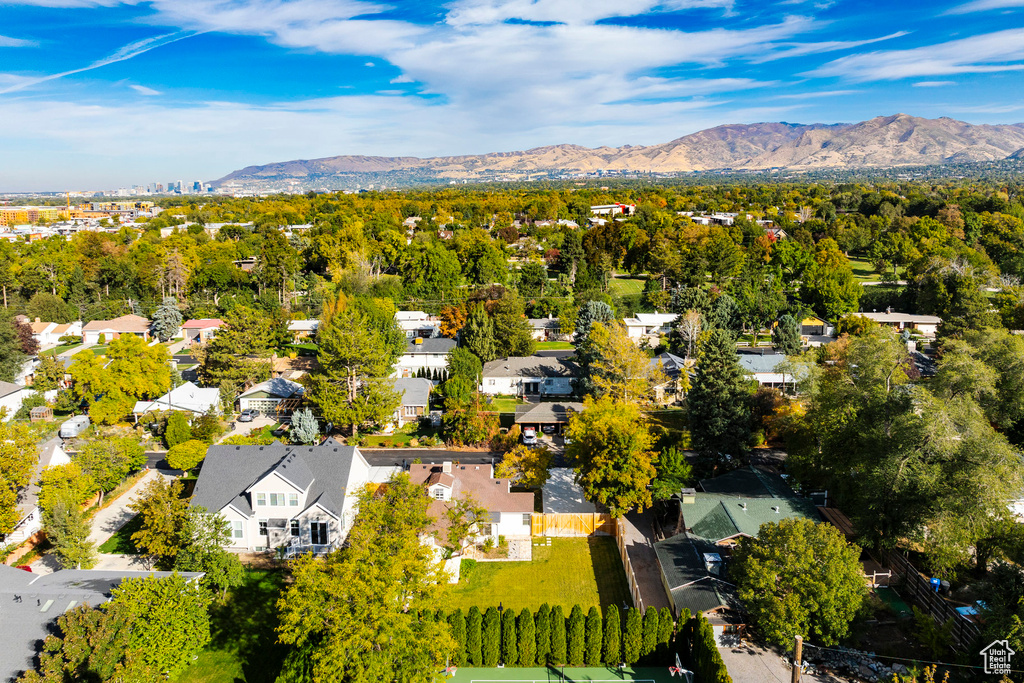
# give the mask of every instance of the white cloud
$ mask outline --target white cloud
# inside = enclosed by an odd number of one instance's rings
[[[933,81],[920,81],[912,84],[913,87],[923,87],[925,88],[940,87],[956,85],[956,81],[946,80],[937,80]]]
[[[751,60],[755,64],[781,59],[856,48],[865,45],[897,38],[907,35],[908,31],[898,31],[885,36],[857,41],[838,41],[804,42],[792,44],[781,44],[775,47],[781,48],[774,51],[769,51],[764,55]]]
[[[0,35],[0,47],[33,47],[39,45],[34,41],[21,39]]]
[[[1024,0],[976,0],[952,8],[944,13],[947,14],[962,14],[986,11],[997,9],[1008,9],[1024,7]]]
[[[134,84],[129,84],[131,88],[140,94],[146,96],[157,96],[162,94],[162,92],[145,86]]]
[[[139,0],[9,0],[3,4],[16,5],[24,5],[51,8],[80,8],[111,7],[124,4],[134,5]]]
[[[792,99],[796,100],[817,99],[849,95],[862,92],[858,90],[846,89],[848,90],[841,90],[819,91],[779,95],[775,95],[773,99]]]
[[[903,50],[878,51],[844,57],[830,62],[804,75],[812,76],[835,76],[858,82],[960,74],[1024,70],[1024,29],[1015,28],[927,46]]]

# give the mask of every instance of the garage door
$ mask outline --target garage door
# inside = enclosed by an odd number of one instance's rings
[[[273,399],[248,399],[245,406],[241,406],[244,410],[246,408],[255,410],[265,415],[273,414],[278,403],[278,401]]]

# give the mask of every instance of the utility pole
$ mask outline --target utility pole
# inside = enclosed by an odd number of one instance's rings
[[[799,683],[801,677],[802,657],[802,636],[796,635],[794,639],[794,652],[792,674],[791,683]]]

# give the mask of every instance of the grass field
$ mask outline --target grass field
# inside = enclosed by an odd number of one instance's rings
[[[562,605],[566,613],[577,603],[587,612],[590,606],[621,605],[631,602],[622,565],[614,539],[607,537],[554,538],[551,546],[534,546],[532,562],[480,562],[472,569],[467,579],[451,587],[451,607],[467,610],[474,605],[481,609],[501,605],[518,611],[525,607],[536,610],[543,604]]]
[[[850,257],[849,261],[855,278],[859,282],[876,282],[881,281],[881,276],[875,271],[874,266],[867,258]]]
[[[72,344],[63,344],[51,349],[44,352],[43,355],[60,355],[70,350],[77,348],[82,345],[79,343]]]
[[[459,668],[454,676],[448,678],[449,683],[558,683],[564,682],[618,683],[623,682],[646,683],[667,683],[674,680],[669,673],[667,667],[659,667],[612,669],[602,667],[594,668],[557,667],[553,665],[546,668]]]
[[[640,294],[643,292],[644,285],[646,281],[644,279],[616,277],[609,282],[609,293],[613,296],[622,296]]]
[[[134,543],[131,539],[131,535],[136,532],[141,528],[141,518],[137,516],[131,519],[102,544],[98,547],[99,553],[110,554],[138,554],[139,552]]]
[[[544,342],[538,342],[535,349],[539,351],[550,350],[572,350],[575,348],[572,343],[564,341],[548,341]]]
[[[88,350],[91,351],[94,355],[98,356],[106,354],[108,350],[108,345],[97,345],[89,348]]]
[[[417,423],[411,423],[389,435],[367,435],[363,437],[367,446],[372,447],[391,446],[404,447],[414,439],[422,439],[423,437],[436,435],[436,430],[421,430]]]
[[[195,662],[175,679],[180,683],[273,683],[278,675],[285,653],[284,647],[276,644],[275,628],[278,622],[276,602],[283,583],[282,573],[247,569],[243,585],[232,590],[226,602],[215,604],[211,609],[212,641]]]

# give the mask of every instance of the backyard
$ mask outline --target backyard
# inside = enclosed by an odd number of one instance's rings
[[[491,606],[501,606],[518,610],[526,607],[536,611],[544,602],[552,606],[561,605],[566,612],[578,603],[586,612],[590,606],[622,605],[631,603],[624,571],[614,539],[610,537],[595,536],[586,538],[554,538],[550,547],[546,545],[547,539],[536,537],[533,541],[545,544],[533,547],[533,560],[518,562],[479,562],[470,568],[463,562],[464,572],[468,569],[468,576],[451,588],[450,607],[466,610],[475,605],[482,609]]]
[[[545,341],[536,343],[536,350],[539,351],[562,350],[573,350],[575,348],[571,342],[565,341]]]
[[[495,395],[487,398],[486,409],[493,412],[504,413],[514,413],[517,406],[526,402],[512,396]]]
[[[646,279],[634,278],[614,277],[609,282],[608,287],[609,293],[613,296],[621,296],[642,294]]]
[[[420,445],[428,445],[420,443],[421,439],[428,438],[433,439],[437,434],[437,430],[431,428],[423,429],[418,422],[407,424],[401,428],[397,429],[390,435],[366,435],[362,437],[365,447],[382,447],[386,448],[393,447],[410,447],[414,439]]]

